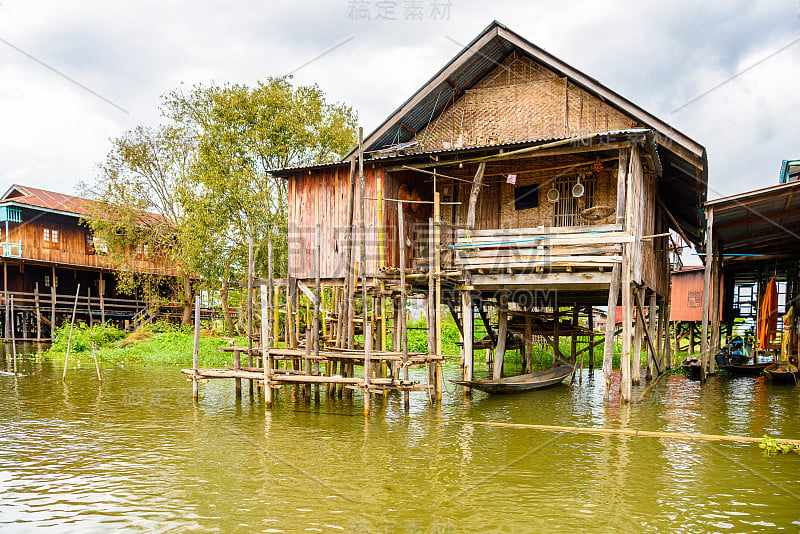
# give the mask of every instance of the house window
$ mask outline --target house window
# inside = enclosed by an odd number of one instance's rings
[[[52,287],[51,284],[51,275],[44,275],[44,279],[45,287]],[[56,275],[55,280],[55,287],[58,287],[58,279]]]
[[[528,185],[518,186],[514,188],[514,198],[515,210],[521,210],[539,207],[539,184]]]
[[[553,184],[553,188],[557,189],[559,194],[558,201],[554,203],[554,209],[553,226],[580,226],[590,223],[582,218],[581,211],[594,206],[597,181],[596,177],[591,175],[557,177]],[[579,181],[583,188],[583,195],[578,197],[573,195],[574,190]]]
[[[43,248],[58,248],[59,238],[59,230],[55,229],[45,228],[44,227],[42,236],[43,240]]]
[[[703,292],[699,290],[688,291],[688,297],[687,308],[697,308],[702,306],[702,300]]]
[[[94,248],[93,237],[90,233],[85,234],[85,239],[86,253],[87,255],[91,255],[95,254]]]

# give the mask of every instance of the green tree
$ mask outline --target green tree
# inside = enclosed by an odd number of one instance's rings
[[[267,235],[273,239],[277,275],[283,275],[287,250],[287,190],[285,181],[272,175],[273,169],[330,162],[340,159],[356,142],[357,114],[347,105],[328,102],[323,91],[316,86],[292,86],[290,77],[272,77],[252,87],[236,84],[194,86],[189,91],[177,90],[165,96],[162,108],[165,115],[192,133],[197,147],[197,156],[191,177],[194,187],[194,201],[199,208],[192,212],[199,217],[194,223],[214,236],[213,245],[204,249],[205,258],[201,262],[203,275],[219,280],[222,301],[227,301],[227,286],[246,272],[246,253],[248,240],[252,237],[256,243],[256,264],[264,272]]]
[[[112,147],[93,184],[82,184],[83,191],[93,201],[86,204],[89,215],[84,222],[91,230],[97,245],[104,244],[111,262],[117,269],[121,287],[129,292],[143,289],[151,302],[157,298],[159,287],[171,282],[179,295],[183,308],[182,323],[191,323],[192,303],[192,280],[194,249],[200,243],[184,239],[189,232],[186,199],[191,198],[189,174],[193,167],[195,147],[193,138],[182,127],[172,125],[153,128],[137,127],[112,141]],[[169,271],[177,272],[177,278],[165,276]]]

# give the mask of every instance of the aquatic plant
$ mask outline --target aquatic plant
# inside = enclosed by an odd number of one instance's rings
[[[764,451],[764,455],[768,457],[772,457],[779,453],[788,454],[792,452],[800,454],[800,442],[796,442],[781,440],[764,435],[759,447]]]

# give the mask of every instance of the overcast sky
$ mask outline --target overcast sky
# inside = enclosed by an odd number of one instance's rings
[[[605,2],[601,1],[519,2],[472,0],[335,0],[276,2],[141,1],[137,2],[0,0],[0,186],[21,183],[73,194],[79,181],[91,180],[109,148],[109,139],[137,125],[158,123],[160,95],[181,85],[213,81],[252,83],[261,78],[295,71],[296,83],[318,83],[331,99],[348,103],[356,109],[367,133],[373,129],[466,44],[495,18],[534,43],[595,78],[705,145],[709,153],[710,198],[776,183],[781,159],[800,157],[800,41],[786,47],[800,37],[800,0],[702,2]],[[744,73],[680,110],[675,109],[754,65]]]

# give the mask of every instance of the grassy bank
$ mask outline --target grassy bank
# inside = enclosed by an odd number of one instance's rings
[[[70,359],[91,359],[92,342],[96,346],[98,359],[105,361],[187,365],[192,364],[193,338],[192,329],[161,322],[145,326],[143,330],[128,334],[107,325],[96,325],[89,327],[83,323],[76,324],[73,330]],[[200,340],[200,363],[209,367],[231,365],[232,353],[222,352],[218,348],[234,343],[244,347],[248,341],[242,337],[224,337],[210,331],[202,330]],[[452,320],[445,320],[442,326],[442,338],[443,352],[448,355],[460,355],[460,340],[458,328]],[[427,335],[425,319],[409,323],[409,351],[427,353]],[[69,334],[69,326],[65,324],[56,331],[56,343],[43,354],[49,358],[61,359],[65,356]],[[534,344],[533,355],[534,367],[547,367],[552,365],[553,357],[551,348]],[[521,356],[517,350],[507,352],[505,361],[508,366],[521,365]],[[593,349],[594,368],[602,367],[603,347],[601,343]],[[562,338],[559,345],[563,354],[570,354],[570,338]],[[616,344],[613,367],[618,370],[620,347]],[[485,351],[476,351],[476,362],[483,362]],[[646,352],[641,353],[642,368],[646,363]],[[589,366],[589,355],[584,353],[584,366]],[[485,334],[478,329],[476,339]],[[674,356],[673,360],[677,362],[680,356]],[[585,345],[579,344],[579,350]],[[388,333],[389,342],[392,336]]]
[[[156,364],[172,364],[191,365],[193,350],[193,335],[191,330],[165,323],[157,323],[148,325],[142,330],[129,334],[106,325],[96,325],[89,327],[82,323],[78,323],[73,330],[70,359],[92,359],[91,342],[97,346],[97,358],[104,361],[125,362],[138,362]],[[218,351],[219,347],[229,345],[231,341],[247,344],[245,339],[219,336],[207,331],[203,331],[200,340],[200,361],[206,366],[227,365],[231,358],[230,354]],[[56,330],[56,343],[44,353],[47,357],[61,359],[65,357],[70,326],[65,325]]]

